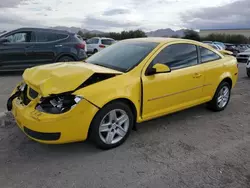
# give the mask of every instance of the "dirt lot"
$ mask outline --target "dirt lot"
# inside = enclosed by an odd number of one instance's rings
[[[33,188],[37,187],[66,188],[95,188],[150,187],[158,188],[162,187],[185,188],[219,187],[228,188],[250,188],[250,85],[250,80],[246,76],[244,67],[241,63],[238,83],[233,92],[230,104],[225,111],[218,113],[208,111],[203,105],[139,125],[137,132],[133,132],[125,144],[115,149],[107,151],[100,151],[87,142],[62,145],[43,145],[30,140],[12,122],[0,127],[0,188]],[[15,83],[20,79],[20,75],[10,76],[6,75],[1,77],[0,109],[4,110],[7,97]]]

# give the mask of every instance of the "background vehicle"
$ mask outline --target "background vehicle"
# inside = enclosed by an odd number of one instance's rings
[[[62,62],[56,66],[50,65],[39,66],[25,71],[23,75],[24,81],[13,92],[7,104],[7,108],[12,111],[21,129],[31,138],[40,142],[53,144],[80,141],[90,138],[99,148],[109,149],[120,145],[125,141],[135,124],[198,105],[206,102],[212,111],[223,111],[229,102],[231,90],[235,85],[238,77],[238,67],[235,57],[221,53],[209,46],[192,40],[157,38],[141,38],[121,41],[95,54],[87,59],[85,63],[68,63],[66,68]],[[33,91],[32,86],[37,89]],[[20,100],[25,102],[20,104]],[[28,104],[32,101],[32,106]]]
[[[214,41],[202,41],[203,43],[210,44],[210,46],[213,45],[213,47],[217,49],[218,48],[220,49],[218,50],[223,50],[227,47],[223,44],[225,43]]]
[[[245,50],[244,52],[238,53],[236,57],[238,62],[247,63],[250,56],[250,49]]]
[[[247,45],[245,44],[236,44],[236,48],[237,48],[239,52],[243,52],[248,49]]]
[[[21,70],[38,65],[52,63],[62,61],[60,62],[75,61],[83,60],[87,57],[86,54],[86,43],[78,38],[76,34],[65,31],[53,30],[49,29],[31,28],[22,28],[6,33],[0,37],[0,71],[10,71]]]
[[[110,46],[111,44],[115,43],[115,40],[111,38],[99,37],[94,37],[92,38],[87,40],[87,53],[92,54],[96,53],[96,52],[100,51],[106,47]]]
[[[220,46],[222,49],[225,49],[226,47],[224,43],[216,41],[213,42],[213,43]]]
[[[250,76],[250,57],[247,62],[246,69],[246,71],[249,78]]]
[[[221,49],[218,45],[211,43],[207,43],[207,44],[217,50],[221,50]]]
[[[232,52],[235,57],[240,51],[236,48],[236,46],[234,44],[226,43],[225,42],[226,50],[227,50]]]

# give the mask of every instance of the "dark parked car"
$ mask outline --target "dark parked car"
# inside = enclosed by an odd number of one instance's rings
[[[8,71],[23,70],[29,67],[56,62],[78,61],[83,60],[87,58],[86,51],[86,45],[85,41],[79,39],[76,34],[65,31],[55,30],[50,29],[30,28],[23,28],[12,31],[6,33],[0,37],[0,71]]]
[[[224,43],[226,47],[226,50],[233,52],[234,57],[235,56],[239,53],[240,53],[240,50],[236,48],[237,47],[233,44],[228,43]]]

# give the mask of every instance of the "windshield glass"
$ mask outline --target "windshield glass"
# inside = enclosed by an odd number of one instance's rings
[[[122,72],[126,72],[130,70],[136,66],[158,45],[158,43],[153,42],[123,41],[114,44],[106,48],[90,57],[85,61],[88,63],[95,64],[101,66],[117,70]]]

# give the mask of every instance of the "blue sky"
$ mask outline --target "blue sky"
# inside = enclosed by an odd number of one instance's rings
[[[164,28],[170,28],[174,29],[187,28],[199,29],[210,28],[225,28],[250,27],[250,23],[248,20],[250,16],[250,0],[163,0],[9,0],[0,2],[0,30],[7,29],[12,29],[20,27],[28,27],[69,26],[80,27],[84,29],[110,31],[118,31],[132,29],[141,29],[148,31]]]

